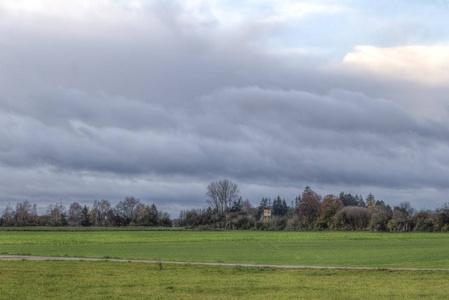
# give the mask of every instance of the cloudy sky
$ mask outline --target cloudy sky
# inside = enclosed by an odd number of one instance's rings
[[[153,204],[176,217],[181,209],[205,206],[206,188],[211,181],[227,178],[237,183],[243,197],[258,205],[261,197],[282,197],[290,201],[308,185],[320,194],[348,192],[365,196],[370,193],[392,205],[408,200],[415,208],[435,209],[449,200],[449,64],[449,0],[406,0],[222,1],[184,0],[180,1],[108,0],[1,0],[0,6],[0,209],[26,199],[42,208],[54,202],[91,204],[95,199],[109,199],[114,205],[128,195]]]

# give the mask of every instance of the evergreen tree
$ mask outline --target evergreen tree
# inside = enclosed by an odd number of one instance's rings
[[[344,206],[357,206],[358,204],[358,200],[353,196],[349,193],[350,194],[346,194],[343,192],[341,192],[339,196],[339,197],[342,202]]]
[[[229,212],[239,212],[243,210],[243,201],[241,195],[236,201],[235,199],[232,203],[232,206],[230,207]]]
[[[355,198],[357,202],[357,206],[364,207],[366,207],[366,204],[361,195],[360,196],[356,194]]]
[[[273,216],[280,216],[282,212],[282,201],[279,195],[273,202],[273,210],[272,212]]]
[[[82,210],[81,213],[81,226],[91,226],[90,217],[89,208],[85,205]]]
[[[282,211],[281,216],[286,216],[288,214],[289,208],[287,204],[285,199],[283,199],[282,204]]]
[[[375,196],[371,193],[367,196],[366,200],[366,204],[368,208],[372,210],[376,208],[377,207],[376,202]]]
[[[258,208],[257,219],[258,220],[260,220],[263,216],[265,208],[266,209],[271,209],[270,202],[271,204],[271,199],[267,198],[262,198]]]
[[[301,200],[301,195],[298,195],[295,199],[294,205],[296,209],[299,205]]]

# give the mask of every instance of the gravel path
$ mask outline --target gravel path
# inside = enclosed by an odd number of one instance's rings
[[[0,255],[0,260],[20,260],[43,261],[100,261],[123,262],[150,263],[175,264],[209,265],[212,266],[229,266],[252,267],[286,268],[287,269],[331,269],[354,270],[381,270],[404,271],[449,271],[449,269],[437,268],[411,268],[367,267],[343,267],[321,266],[309,266],[287,265],[252,264],[238,263],[223,263],[201,262],[190,262],[168,261],[140,260],[135,260],[100,258],[86,258],[64,257],[55,257],[33,256],[9,255]]]

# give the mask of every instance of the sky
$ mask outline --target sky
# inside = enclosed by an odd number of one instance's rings
[[[436,209],[448,201],[449,177],[449,0],[409,0],[222,1],[186,0],[181,1],[107,0],[1,0],[0,8],[0,210],[27,199],[44,211],[49,204],[63,202],[67,207],[74,201],[90,206],[95,199],[107,199],[114,205],[127,196],[133,196],[177,217],[180,210],[205,207],[207,186],[214,181],[228,178],[238,184],[242,197],[257,205],[262,197],[283,197],[290,203],[308,185],[322,196],[344,192],[366,196],[371,193],[392,206],[408,200],[416,209]]]

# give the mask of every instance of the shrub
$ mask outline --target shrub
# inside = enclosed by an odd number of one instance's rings
[[[372,215],[368,226],[369,230],[375,232],[384,232],[388,231],[388,223],[391,218],[391,217],[387,212],[379,210],[380,211],[375,211]]]
[[[271,231],[284,230],[287,226],[288,219],[285,217],[273,217],[269,219],[264,219],[260,221],[256,222],[256,229],[260,230]]]
[[[447,203],[440,208],[436,210],[434,218],[434,223],[433,221],[435,231],[440,231],[445,232],[449,231],[449,204]]]
[[[351,206],[347,206],[338,211],[334,218],[334,226],[339,229],[348,230],[363,230],[367,228],[369,224],[371,217],[371,213],[369,209],[362,207]]]

